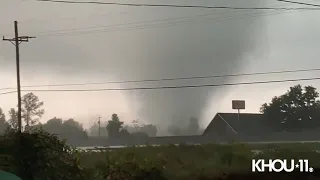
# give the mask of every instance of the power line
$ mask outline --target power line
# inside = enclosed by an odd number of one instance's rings
[[[238,18],[253,17],[251,18],[258,17],[267,16],[271,15],[275,15],[283,13],[290,13],[288,12],[279,12],[275,13],[256,13],[242,14],[242,16],[236,16],[218,17],[208,18],[200,20],[196,20],[192,21],[188,20],[172,22],[163,23],[155,24],[134,26],[122,28],[111,28],[103,29],[99,29],[87,31],[83,31],[73,32],[72,31],[63,33],[53,33],[38,35],[41,36],[57,36],[76,35],[80,35],[96,33],[107,32],[117,31],[134,30],[141,30],[151,28],[167,27],[170,26],[185,24],[190,24],[201,23],[209,21],[213,22],[217,22],[221,20],[240,19]],[[292,13],[292,12],[293,11],[289,12]]]
[[[228,14],[225,12],[222,13],[218,13],[200,14],[193,16],[185,16],[173,18],[157,19],[155,20],[141,21],[126,23],[115,24],[106,26],[96,26],[80,28],[54,30],[48,31],[36,32],[38,35],[43,36],[54,36],[75,35],[80,35],[90,33],[109,32],[115,30],[115,31],[120,30],[134,30],[134,28],[143,29],[149,28],[162,27],[183,24],[190,24],[197,23],[210,20],[218,20],[218,21],[222,20],[227,19],[227,20],[237,18],[241,18],[252,15],[256,15],[250,17],[257,17],[267,15],[276,15],[280,13],[258,13],[238,14],[241,16],[237,16],[217,17],[209,18],[198,21],[198,20],[194,21],[190,21],[186,20],[187,21],[168,22],[167,24],[153,24],[153,22],[166,21],[171,21],[175,20],[192,18],[197,17],[201,17],[213,15]],[[117,28],[116,26],[130,25],[130,24],[134,25],[135,24],[140,24],[143,23],[150,23],[148,27],[148,24],[136,26],[127,27],[123,28]],[[284,5],[279,5],[275,7],[286,6]],[[80,31],[82,30],[90,30],[88,31]],[[102,29],[99,28],[104,28]],[[74,31],[79,31],[77,32]],[[53,32],[58,32],[56,33]]]
[[[31,90],[22,90],[20,91],[27,92],[88,92],[109,91],[123,91],[144,90],[149,90],[170,89],[178,89],[191,88],[212,87],[230,86],[245,85],[264,84],[281,83],[286,82],[290,82],[307,81],[320,80],[320,77],[316,77],[314,78],[310,78],[292,79],[280,80],[262,81],[248,82],[234,83],[214,84],[193,85],[175,86],[170,86],[150,87],[146,87],[126,88],[113,88],[93,89],[67,89],[47,90],[41,90],[37,89]],[[14,93],[14,90],[10,92],[0,93],[0,95]]]
[[[18,91],[10,91],[6,92],[0,93],[0,95],[10,94],[15,93]]]
[[[90,30],[94,30],[98,28],[110,28],[119,26],[130,25],[140,24],[145,23],[149,23],[165,21],[171,21],[175,20],[192,18],[197,17],[204,17],[214,15],[227,14],[224,12],[222,13],[212,13],[200,14],[192,16],[185,16],[168,18],[162,19],[150,20],[144,21],[140,21],[125,23],[115,24],[104,26],[94,26],[81,28],[65,29],[55,30],[38,32],[36,33],[47,35],[44,33],[58,32],[56,33],[63,32],[69,33],[73,31]],[[50,33],[49,35],[51,35]]]
[[[69,29],[55,30],[51,31],[41,32],[39,33],[44,33],[49,32],[49,34],[43,34],[40,36],[54,36],[75,35],[79,35],[91,33],[109,32],[113,31],[126,30],[133,30],[136,28],[141,30],[142,29],[160,27],[170,26],[182,24],[190,24],[202,22],[211,20],[215,20],[215,22],[222,20],[227,20],[248,17],[257,17],[262,16],[275,15],[282,13],[289,13],[281,11],[280,13],[279,12],[275,13],[256,13],[238,14],[241,16],[234,16],[216,17],[203,19],[199,21],[199,20],[192,21],[188,20],[158,24],[150,24],[153,22],[164,21],[169,20],[169,21],[173,20],[186,19],[196,17],[200,17],[213,15],[228,14],[226,13],[221,13],[205,14],[201,14],[193,16],[188,16],[172,18],[161,19],[145,21],[132,22],[124,24],[116,24],[107,26],[100,26],[81,28]],[[150,23],[149,27],[148,24],[136,26],[127,27],[123,28],[116,28],[117,25],[119,26],[133,24],[138,24],[146,22],[145,23],[151,22]],[[284,5],[279,5],[275,7],[286,6]],[[90,31],[82,31],[80,30],[85,30],[87,29]],[[57,33],[51,33],[50,35],[50,32],[59,32]],[[63,31],[70,31],[68,32],[61,32]],[[290,14],[293,11],[289,11]],[[98,28],[104,28],[102,29],[96,29]],[[72,32],[74,31],[80,31],[78,32]]]
[[[80,28],[65,29],[61,29],[46,31],[34,32],[32,33],[36,33],[41,36],[70,35],[72,35],[80,33],[80,34],[94,32],[106,32],[106,30],[119,30],[117,29],[124,30],[128,30],[126,29],[117,28],[117,26],[119,26],[140,24],[142,25],[136,26],[127,27],[129,31],[133,28],[138,28],[143,27],[141,28],[148,27],[158,27],[158,25],[167,25],[165,24],[152,24],[155,22],[163,22],[161,21],[167,22],[170,26],[170,23],[181,24],[179,23],[190,22],[198,22],[196,21],[190,21],[188,20],[189,18],[202,17],[214,15],[226,14],[228,13],[224,12],[222,13],[218,13],[200,14],[193,16],[186,16],[169,18],[152,20],[145,21],[141,21],[125,23],[115,24],[104,26],[95,26]],[[228,19],[234,17],[238,18],[240,16],[229,16],[225,17],[221,16],[223,17],[215,17],[204,20],[209,20],[214,19],[223,20],[224,18]],[[178,20],[180,19],[188,19],[184,21],[171,22],[169,21]],[[242,15],[252,15],[256,13],[250,13],[248,14],[239,14]],[[155,26],[149,26],[151,25],[157,25]],[[81,31],[83,30],[89,30],[87,31]],[[146,24],[141,24],[143,23],[148,23]],[[269,13],[265,13],[263,14],[267,14]]]
[[[306,3],[294,1],[282,0],[277,0],[277,1],[289,3],[296,4],[305,5],[309,6],[320,7],[320,5],[316,4]]]
[[[107,5],[111,5],[126,6],[145,7],[164,7],[183,8],[193,8],[212,9],[226,9],[245,10],[299,10],[303,9],[308,10],[320,10],[320,8],[286,8],[266,7],[238,7],[218,6],[212,6],[192,5],[185,5],[165,4],[146,4],[126,3],[109,2],[91,1],[77,1],[59,0],[38,0],[36,1],[45,2],[57,3],[76,4],[88,4]]]
[[[248,73],[232,74],[218,75],[202,76],[182,77],[168,78],[154,79],[134,80],[114,81],[102,82],[86,83],[82,83],[62,84],[57,84],[37,85],[33,85],[21,86],[25,88],[32,87],[52,87],[73,86],[93,85],[114,84],[135,83],[149,82],[170,81],[179,80],[183,80],[204,79],[215,78],[232,77],[247,76],[258,75],[279,74],[292,73],[301,72],[305,72],[320,71],[320,68],[315,68],[313,69],[302,69],[292,70],[276,71],[262,72]],[[1,88],[0,90],[4,90],[15,89],[12,87],[9,87],[5,88]]]
[[[20,19],[19,23],[21,24],[26,23],[30,24],[31,23],[36,23],[46,21],[59,20],[65,21],[66,20],[70,20],[79,19],[83,17],[75,16],[77,17],[58,17],[47,19],[42,19],[32,18],[25,20],[21,21]],[[131,12],[127,11],[119,11],[121,12],[101,13],[94,14],[96,13],[94,13],[90,15],[85,16],[86,18],[91,17],[109,16],[110,15],[120,15],[129,14],[131,15],[133,13],[144,13],[146,12],[138,11]],[[10,24],[8,23],[1,23],[0,25],[4,25],[3,26]],[[285,6],[287,5],[278,5],[275,7]],[[155,12],[153,11],[149,11],[153,13]],[[315,0],[310,0],[313,1]]]
[[[80,33],[87,32],[92,32],[96,31],[107,30],[104,28],[110,29],[114,27],[117,28],[117,26],[132,25],[139,24],[143,25],[136,26],[131,26],[134,27],[141,27],[144,25],[148,25],[149,24],[144,24],[141,23],[149,23],[152,25],[153,22],[160,22],[162,21],[167,22],[175,20],[193,18],[198,17],[202,17],[214,15],[227,14],[224,12],[222,13],[214,13],[200,14],[193,16],[171,17],[173,18],[158,19],[154,20],[140,21],[125,23],[115,24],[104,26],[95,26],[79,28],[65,29],[60,29],[47,31],[33,32],[41,36],[45,36],[64,35],[72,35],[73,32],[77,33],[78,30]],[[83,30],[90,30],[88,31],[81,31]],[[159,24],[154,24],[157,25]]]
[[[89,16],[89,17],[102,16],[110,15],[114,14],[118,14],[120,15],[130,13],[126,11],[122,12],[114,13],[110,13],[94,14]],[[35,19],[28,19],[30,20],[20,21],[20,24],[28,22],[28,23],[36,21],[36,22],[43,21],[48,21],[46,18],[46,20],[42,19],[41,20]],[[79,17],[69,17],[67,18],[58,18],[50,19],[49,21],[56,20],[71,20]],[[211,13],[209,14],[205,14],[195,15],[198,16],[205,16],[212,15],[223,14],[227,14],[225,13]],[[278,5],[272,7],[282,7],[287,5],[281,4],[283,5]],[[61,31],[59,30],[55,30],[51,31],[46,31],[43,33],[58,31]],[[139,23],[137,22],[133,22],[132,23],[128,23],[128,24]],[[188,18],[186,17],[178,17],[179,19],[182,18]],[[117,25],[127,25],[125,24],[114,24]],[[105,27],[103,26],[95,26],[98,27]],[[36,32],[38,33],[42,33],[44,32]],[[162,21],[160,20],[154,20],[157,21]],[[69,30],[73,30],[71,29],[66,29]],[[140,13],[142,12],[140,11],[139,11]],[[310,0],[313,1],[315,0]],[[90,28],[92,27],[87,27]],[[95,28],[94,26],[93,28]]]
[[[68,35],[87,34],[82,32],[78,33],[70,33],[73,31],[83,30],[87,29],[96,28],[103,28],[115,26],[120,25],[125,25],[141,23],[146,22],[152,22],[169,20],[173,20],[178,19],[187,18],[189,17],[187,15],[186,17],[169,18],[165,19],[160,19],[148,21],[144,21],[132,22],[125,24],[116,24],[108,26],[95,26],[91,27],[79,28],[55,30],[48,31],[34,32],[35,33],[40,33],[41,37],[42,36],[53,36],[57,35],[59,36],[64,35]],[[214,15],[221,14],[227,14],[225,13],[214,13],[210,14],[204,14],[196,15],[193,17]],[[61,31],[72,31],[70,32],[66,32],[66,34],[60,33],[61,34],[43,34],[43,33],[59,32],[63,32]],[[268,14],[270,13],[261,13],[261,16],[266,15],[276,15],[280,13]],[[251,15],[255,14],[255,13],[252,13],[248,14],[239,14],[242,15]],[[147,28],[160,27],[158,26],[152,26],[150,27],[145,27]],[[73,18],[59,18],[62,19],[75,19]],[[284,5],[278,5],[274,7],[286,6]],[[107,31],[103,31],[99,30],[95,32],[105,32]],[[26,20],[28,21],[22,21],[24,22],[28,22],[33,20]],[[226,17],[226,19],[230,19],[230,15],[229,17]],[[254,17],[258,17],[260,16],[251,16]],[[132,30],[130,29],[123,29],[126,30]],[[88,33],[92,32],[93,31],[88,31]],[[213,18],[211,19],[215,19],[217,18]],[[194,16],[189,16],[190,17],[192,17]],[[233,19],[232,16],[231,19]],[[169,26],[171,26],[170,23]],[[316,8],[311,8],[314,9]],[[221,21],[223,18],[222,16],[222,18]],[[164,26],[159,26],[162,27]],[[141,28],[144,29],[146,28]],[[42,32],[42,34],[44,35],[41,35]],[[260,14],[258,14],[256,13],[258,15]],[[207,20],[209,20],[208,18]]]
[[[21,21],[21,19],[19,22],[20,24],[25,23],[29,23],[27,24],[41,22],[45,21],[60,20],[64,21],[67,20],[72,20],[77,19],[80,17],[78,16],[76,17],[61,17],[50,19],[41,19],[33,18]],[[88,16],[85,17],[97,17],[101,16],[118,15],[131,14],[132,12],[124,11],[120,11],[122,12],[103,13],[92,14]],[[272,7],[277,7],[286,6],[282,4],[283,5],[278,5]],[[141,13],[141,11],[137,11],[132,13]],[[317,0],[310,0],[306,2],[315,1]],[[0,24],[3,25],[8,25],[8,23],[4,23],[6,24]]]

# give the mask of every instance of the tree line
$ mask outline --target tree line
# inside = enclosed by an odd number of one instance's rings
[[[43,108],[44,102],[39,100],[38,96],[32,93],[27,93],[22,98],[22,111],[21,109],[22,116],[22,120],[23,124],[22,129],[24,131],[31,131],[35,130],[40,129],[44,130],[52,134],[56,134],[60,138],[65,139],[70,142],[78,142],[83,140],[87,140],[90,135],[98,136],[99,128],[98,124],[96,123],[91,127],[89,128],[89,132],[85,129],[82,124],[71,118],[64,120],[60,118],[55,117],[51,119],[44,123],[40,123],[40,119],[45,112]],[[156,126],[151,124],[142,124],[137,120],[133,121],[133,125],[124,125],[124,122],[120,120],[117,114],[112,114],[111,120],[102,123],[100,127],[100,135],[110,138],[126,138],[132,136],[145,137],[152,136],[156,136],[157,132]],[[8,118],[0,107],[0,134],[2,134],[6,131],[16,131],[19,129],[18,124],[18,117],[16,108],[11,108],[8,113],[9,114]]]
[[[130,136],[131,135],[144,137],[149,136],[153,137],[157,135],[157,129],[156,125],[142,123],[138,120],[133,120],[132,124],[124,125],[124,122],[120,120],[118,114],[112,114],[110,120],[106,121],[101,121],[100,127],[96,122],[86,131],[80,123],[73,119],[63,119],[55,117],[49,120],[45,123],[40,123],[40,118],[44,115],[45,111],[43,108],[44,102],[39,100],[38,96],[32,93],[27,93],[22,98],[22,120],[24,125],[21,129],[26,130],[41,128],[50,133],[56,134],[62,138],[73,139],[77,137],[82,139],[91,136],[99,136],[99,127],[100,129],[100,135],[106,137],[114,138]],[[197,118],[191,117],[188,123],[180,121],[174,121],[168,128],[168,132],[172,135],[194,135],[200,133],[199,122]],[[5,131],[7,129],[18,130],[18,117],[16,108],[11,108],[8,113],[9,117],[7,118],[0,107],[0,133]],[[183,127],[184,124],[189,124],[185,127]]]
[[[158,132],[156,125],[150,124],[146,124],[142,123],[138,120],[133,120],[132,123],[133,124],[125,125],[123,121],[120,120],[118,114],[112,114],[111,116],[111,120],[105,121],[101,121],[100,124],[100,128],[98,122],[94,123],[89,129],[88,132],[90,136],[98,136],[99,134],[99,127],[100,129],[100,136],[107,137],[108,137],[122,136],[120,135],[127,132],[131,134],[143,133],[145,137],[146,136],[153,137],[157,135],[157,130]]]
[[[57,118],[55,117],[42,124],[40,121],[41,117],[44,115],[45,111],[43,108],[44,102],[39,100],[38,96],[32,93],[27,93],[22,97],[21,102],[22,107],[21,112],[22,124],[23,122],[22,129],[24,131],[32,131],[38,129],[42,129],[52,134],[56,134],[59,137],[71,141],[75,139],[85,139],[88,137],[87,133],[84,129],[81,124],[73,119],[62,120],[61,118]],[[0,133],[3,133],[7,131],[16,131],[19,129],[18,118],[18,114],[16,108],[11,108],[8,113],[8,119],[2,109],[0,107]]]
[[[260,107],[260,112],[264,114],[265,120],[276,130],[280,130],[293,131],[307,129],[315,129],[320,128],[320,107],[319,94],[314,86],[307,86],[295,85],[297,86],[290,87],[288,91],[280,96],[275,96],[272,98],[270,103],[265,103]],[[50,133],[55,134],[64,139],[73,140],[86,139],[90,136],[98,136],[99,132],[99,125],[96,123],[86,131],[81,124],[73,119],[63,119],[55,117],[44,123],[38,122],[45,112],[43,108],[43,103],[34,93],[27,93],[22,98],[22,110],[23,130],[26,131],[37,128],[41,128]],[[132,121],[132,124],[126,125],[119,118],[118,114],[112,114],[110,120],[100,123],[100,135],[109,138],[116,138],[141,137],[156,136],[158,131],[156,126],[152,124],[144,124],[137,120]],[[172,135],[192,135],[201,134],[203,130],[200,128],[198,118],[192,117],[186,121],[182,121],[174,120],[167,130]],[[9,117],[6,117],[2,109],[0,107],[0,134],[7,130],[18,130],[18,118],[16,108],[11,108],[8,113]]]

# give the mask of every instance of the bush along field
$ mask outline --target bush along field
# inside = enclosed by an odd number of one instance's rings
[[[319,144],[279,144],[249,145],[239,144],[219,145],[213,144],[194,146],[181,145],[177,146],[172,145],[155,147],[131,147],[120,149],[100,151],[82,151],[71,148],[55,136],[42,131],[32,133],[9,133],[2,140],[6,146],[1,146],[0,153],[11,156],[9,171],[19,176],[24,180],[139,180],[194,180],[235,179],[306,179],[310,176],[316,176],[319,170],[320,164],[320,155],[316,150]],[[251,159],[309,159],[309,166],[314,168],[314,173],[251,173]],[[260,150],[259,153],[251,152],[256,149]]]

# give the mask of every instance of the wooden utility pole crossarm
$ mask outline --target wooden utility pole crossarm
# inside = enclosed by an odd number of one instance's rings
[[[14,21],[14,25],[15,37],[13,38],[7,38],[3,37],[3,41],[8,41],[12,43],[16,48],[16,65],[17,81],[17,85],[18,103],[18,131],[21,132],[22,125],[21,116],[21,101],[20,76],[20,60],[19,47],[20,43],[25,42],[29,42],[29,39],[35,38],[36,37],[24,36],[19,36],[18,31],[18,22],[16,21]]]

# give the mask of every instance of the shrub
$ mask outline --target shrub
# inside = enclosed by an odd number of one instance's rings
[[[15,173],[23,179],[26,180],[62,180],[60,179],[69,180],[85,180],[85,177],[83,173],[79,163],[79,159],[74,155],[74,150],[67,146],[65,142],[60,140],[55,136],[40,130],[36,132],[24,133],[11,133],[6,136],[13,142],[11,154],[14,159]]]

